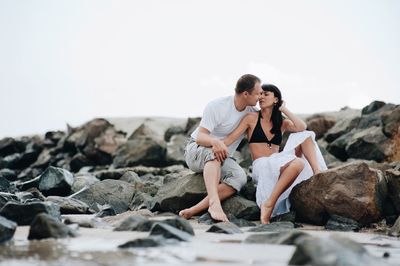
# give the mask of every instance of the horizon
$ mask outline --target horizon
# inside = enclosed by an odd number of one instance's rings
[[[345,107],[360,109],[375,100],[396,104],[400,104],[400,16],[400,2],[393,0],[378,1],[342,0],[331,2],[312,0],[274,2],[257,0],[243,2],[238,0],[224,1],[151,0],[144,2],[98,0],[24,1],[0,0],[0,88],[2,95],[0,103],[0,138],[43,134],[48,131],[66,129],[66,124],[77,127],[94,118],[143,117],[157,117],[184,118],[201,116],[204,107],[212,99],[232,94],[237,78],[246,73],[251,73],[259,77],[263,82],[275,84],[281,89],[289,109],[298,114],[309,114],[338,111]]]

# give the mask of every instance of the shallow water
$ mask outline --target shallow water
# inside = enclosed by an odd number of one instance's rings
[[[287,265],[296,247],[285,245],[247,244],[241,243],[250,233],[230,235],[205,233],[209,226],[199,224],[195,221],[191,221],[195,231],[196,235],[191,242],[181,242],[180,244],[154,248],[142,248],[118,249],[119,245],[136,238],[147,237],[148,232],[114,232],[111,228],[101,229],[82,228],[78,230],[79,234],[76,238],[35,240],[28,241],[29,226],[19,226],[13,239],[5,245],[0,246],[0,266],[42,265],[46,266],[59,265],[102,265],[106,266],[133,265],[222,265]],[[308,233],[320,237],[328,237],[332,234],[339,234],[363,244],[372,255],[380,257],[387,251],[390,255],[387,262],[393,265],[400,265],[400,241],[396,238],[368,233],[338,232],[325,231],[318,227],[307,226],[301,229]]]

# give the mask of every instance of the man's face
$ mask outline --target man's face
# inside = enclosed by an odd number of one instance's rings
[[[251,93],[248,94],[247,101],[247,105],[251,106],[255,106],[259,100],[260,97],[262,92],[263,92],[260,82],[257,82],[254,87],[254,88]]]

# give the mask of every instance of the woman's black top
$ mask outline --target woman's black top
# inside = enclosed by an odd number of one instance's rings
[[[253,132],[250,138],[249,143],[267,143],[271,148],[271,144],[280,145],[282,141],[282,133],[280,130],[275,134],[274,135],[272,139],[270,140],[267,138],[261,125],[261,111],[259,111],[258,120]]]

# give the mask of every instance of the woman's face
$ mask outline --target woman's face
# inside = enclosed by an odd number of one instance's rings
[[[261,94],[259,102],[260,108],[264,109],[265,108],[271,107],[276,103],[278,102],[278,98],[276,97],[275,96],[273,92],[269,91],[263,91]]]

